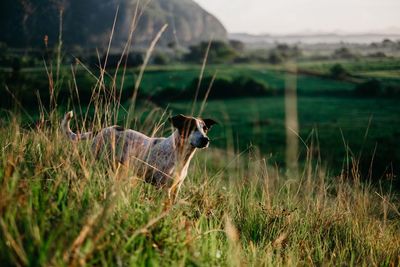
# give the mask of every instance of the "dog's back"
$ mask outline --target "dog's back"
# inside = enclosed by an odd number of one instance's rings
[[[169,194],[179,191],[180,186],[185,178],[187,174],[189,164],[197,148],[208,148],[209,138],[205,135],[212,125],[217,123],[211,119],[201,119],[179,115],[173,117],[169,119],[176,130],[167,138],[155,138],[149,137],[141,133],[130,129],[126,130],[119,126],[113,126],[105,128],[95,135],[91,132],[76,134],[70,128],[70,121],[73,115],[73,112],[68,112],[65,116],[61,124],[62,131],[71,141],[76,141],[88,139],[92,139],[92,151],[97,158],[102,155],[106,156],[112,162],[118,162],[125,166],[134,169],[136,173],[144,177],[146,181],[161,187],[171,184]]]

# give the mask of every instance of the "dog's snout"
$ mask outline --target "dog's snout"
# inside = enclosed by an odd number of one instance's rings
[[[202,137],[200,140],[201,146],[204,147],[208,145],[210,141],[211,140],[207,137]]]

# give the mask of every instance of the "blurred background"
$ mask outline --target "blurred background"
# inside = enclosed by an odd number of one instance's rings
[[[139,109],[135,115],[138,120],[143,120],[154,109],[166,109],[172,113],[200,113],[203,100],[207,99],[202,115],[218,120],[221,124],[212,135],[214,147],[242,152],[254,150],[265,156],[270,164],[295,169],[310,157],[332,174],[351,172],[356,165],[365,178],[375,182],[395,180],[399,173],[400,153],[399,137],[400,61],[400,2],[396,0],[346,0],[331,1],[302,0],[298,1],[232,0],[85,0],[2,0],[0,4],[0,85],[1,124],[6,123],[8,112],[20,113],[28,128],[43,123],[38,111],[56,106],[61,113],[68,109],[80,109],[93,114],[90,104],[94,94],[102,94],[116,98],[121,111],[127,110],[134,96]],[[122,111],[115,121],[122,123],[127,118]]]

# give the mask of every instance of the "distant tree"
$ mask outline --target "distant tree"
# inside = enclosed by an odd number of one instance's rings
[[[393,97],[391,96],[399,97],[400,95],[400,86],[392,85],[387,86],[384,90],[385,97],[386,96],[388,96]]]
[[[348,71],[340,64],[334,64],[330,69],[330,73],[331,77],[335,78],[336,79],[342,79],[349,75]]]
[[[246,93],[252,96],[260,96],[270,94],[272,93],[272,91],[267,84],[261,81],[257,80],[252,77],[248,76],[240,76],[235,78],[232,82],[232,89],[237,95],[238,96],[246,95]]]
[[[291,57],[297,58],[301,56],[302,54],[302,50],[296,45],[292,47],[291,53]]]
[[[208,55],[208,61],[214,63],[223,63],[232,62],[234,58],[235,58],[237,54],[235,50],[231,46],[225,42],[221,41],[216,41],[211,43]],[[206,54],[207,49],[210,43],[206,42],[201,42],[200,44],[189,47],[189,53],[185,55],[184,60],[191,62],[201,62]]]
[[[243,42],[236,40],[230,40],[229,43],[231,47],[235,50],[240,53],[244,52],[245,48],[245,44]]]
[[[377,53],[372,53],[367,55],[368,57],[373,58],[385,58],[388,56],[383,52],[375,52]]]
[[[281,54],[281,56],[287,59],[292,58],[296,58],[300,56],[301,55],[301,51],[297,45],[291,46],[287,45],[289,44],[279,44],[276,46],[276,50]]]
[[[272,50],[269,55],[268,58],[268,62],[272,64],[280,64],[286,60],[278,51],[274,50]]]
[[[287,56],[290,54],[291,49],[289,45],[284,43],[280,44],[278,44],[275,49],[281,53],[282,55]]]
[[[130,53],[128,57],[127,66],[130,67],[137,67],[141,66],[144,62],[144,58],[142,53],[135,52],[137,53]]]
[[[154,97],[157,101],[167,101],[173,99],[192,99],[197,92],[200,99],[205,97],[208,91],[210,84],[214,83],[208,96],[209,99],[224,99],[246,97],[266,96],[274,94],[274,90],[268,87],[268,85],[251,77],[243,76],[238,76],[232,80],[225,77],[215,79],[209,76],[203,78],[200,88],[198,88],[199,80],[197,77],[183,90],[176,88],[166,88],[158,92]]]
[[[335,50],[333,53],[332,57],[338,59],[347,59],[356,58],[356,55],[349,50],[349,49],[345,47],[341,47],[341,48]]]
[[[168,87],[164,89],[157,92],[154,98],[159,101],[164,101],[174,99],[192,99],[195,94],[198,94],[199,99],[203,99],[206,95],[210,85],[212,81],[213,83],[212,88],[208,97],[210,99],[217,98],[232,97],[231,85],[231,81],[226,78],[220,78],[214,79],[213,77],[207,76],[202,79],[201,85],[202,86],[198,87],[199,83],[199,78],[196,78],[191,81],[186,88],[182,89]]]
[[[370,45],[370,47],[375,49],[379,48],[380,45],[378,43],[374,42],[370,43],[369,47]]]
[[[283,43],[279,44],[277,44],[277,46],[269,52],[268,62],[272,64],[279,64],[290,59],[294,59],[299,57],[302,53],[299,47],[295,45],[296,46],[291,46],[287,44]]]
[[[153,63],[157,65],[165,65],[169,63],[170,61],[169,57],[164,53],[158,52],[160,53],[156,53],[153,60]]]
[[[396,43],[391,40],[389,39],[384,39],[382,42],[383,47],[390,47],[394,45]]]
[[[375,79],[372,79],[358,85],[355,89],[355,93],[360,96],[366,97],[379,96],[383,94],[383,86],[381,82],[379,80]]]

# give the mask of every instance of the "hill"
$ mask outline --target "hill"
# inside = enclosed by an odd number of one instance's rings
[[[124,44],[129,34],[131,22],[134,16],[137,5],[139,1],[139,12],[140,16],[134,37],[135,44],[146,45],[166,22],[170,25],[160,41],[161,46],[173,42],[183,46],[212,38],[217,39],[226,39],[227,33],[224,27],[217,19],[191,0],[154,0],[145,5],[147,1],[132,0],[88,0],[84,1],[76,0],[45,0],[41,1],[25,0],[2,0],[0,6],[0,28],[1,34],[0,41],[12,47],[38,47],[43,45],[43,39],[46,34],[49,38],[49,45],[54,44],[57,40],[59,32],[59,26],[60,10],[63,10],[63,35],[64,45],[71,47],[94,47],[105,46],[108,42],[115,14],[119,6],[113,45],[118,48]]]

